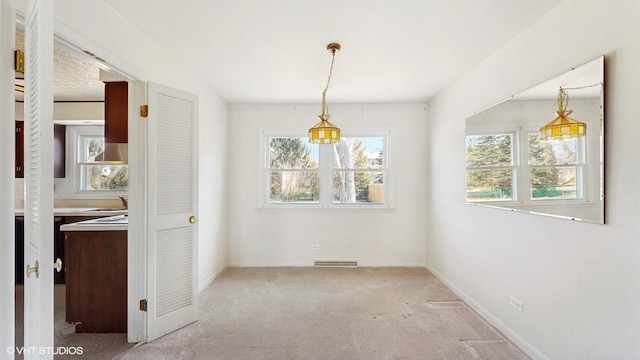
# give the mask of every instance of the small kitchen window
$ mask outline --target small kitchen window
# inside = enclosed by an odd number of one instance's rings
[[[76,188],[78,192],[126,192],[128,188],[128,165],[124,164],[115,164],[97,161],[95,160],[104,150],[105,142],[103,134],[90,134],[83,132],[76,133],[76,148],[75,175],[78,180]]]
[[[71,150],[67,152],[67,180],[62,179],[57,183],[56,191],[60,196],[68,198],[86,198],[88,194],[93,198],[102,198],[101,194],[110,197],[114,195],[126,194],[129,182],[129,169],[127,164],[112,163],[99,161],[99,156],[105,149],[104,128],[101,126],[67,126],[67,149]]]

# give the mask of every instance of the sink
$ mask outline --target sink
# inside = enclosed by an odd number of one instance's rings
[[[98,208],[90,210],[92,211],[127,211],[127,208],[120,208],[122,207],[117,208],[113,207],[115,208]]]
[[[125,213],[125,215],[119,215],[107,217],[83,221],[76,223],[78,225],[91,225],[110,224],[119,225],[128,224],[128,217]]]
[[[126,215],[117,215],[119,216],[115,216],[103,218],[101,218],[88,221],[97,223],[106,222],[117,223],[121,224],[124,223],[128,223],[128,216]]]

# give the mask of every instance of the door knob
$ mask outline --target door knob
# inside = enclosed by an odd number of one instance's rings
[[[189,223],[194,224],[197,222],[197,217],[194,215],[193,215],[189,217]]]
[[[36,278],[39,278],[39,264],[37,260],[35,262],[35,266],[33,267],[27,264],[26,273],[27,271],[27,278],[29,278],[31,274],[31,273],[35,273]]]
[[[57,258],[53,265],[54,269],[58,272],[61,272],[62,268],[62,260],[59,258]]]

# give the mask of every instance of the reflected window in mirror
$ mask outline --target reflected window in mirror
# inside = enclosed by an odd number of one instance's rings
[[[517,148],[516,132],[499,132],[490,134],[467,135],[466,140],[466,193],[467,201],[510,201],[517,200],[514,196],[515,184],[518,178],[517,159],[513,148]]]
[[[584,159],[585,137],[575,137],[567,139],[549,140],[543,140],[538,132],[528,134],[528,167],[530,179],[529,184],[531,200],[579,200],[584,199],[585,194],[586,180],[584,176],[586,164]]]
[[[505,209],[574,220],[604,224],[604,218],[604,89],[604,57],[600,57],[516,94],[505,100],[475,113],[466,118],[466,201],[470,204]],[[541,140],[541,132],[561,116],[560,112],[583,124],[582,132],[566,134],[562,140]],[[564,89],[565,98],[559,89]]]

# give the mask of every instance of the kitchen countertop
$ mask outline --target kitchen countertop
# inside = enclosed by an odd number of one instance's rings
[[[54,208],[54,216],[109,216],[127,214],[128,210],[124,209],[107,208],[108,210],[103,209],[105,208],[89,208],[85,207],[81,208],[69,207],[64,207],[62,208]],[[15,209],[15,216],[24,216],[24,209]]]
[[[128,227],[128,217],[125,213],[125,215],[110,216],[68,224],[61,225],[60,231],[127,231]]]

